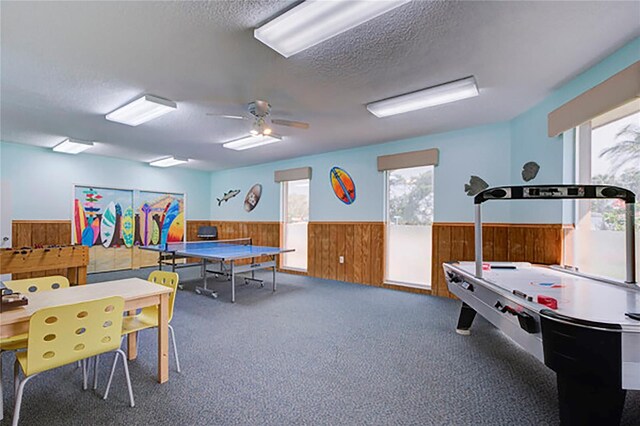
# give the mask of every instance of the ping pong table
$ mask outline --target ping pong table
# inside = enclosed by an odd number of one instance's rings
[[[262,282],[263,281],[255,279],[255,271],[265,269],[272,269],[272,289],[276,292],[276,256],[284,253],[293,252],[294,249],[253,245],[250,237],[231,240],[205,241],[170,243],[159,245],[140,247],[141,249],[158,252],[159,256],[158,263],[160,269],[165,265],[170,264],[174,273],[177,268],[198,265],[193,263],[177,264],[176,260],[192,258],[200,259],[201,275],[204,284],[195,288],[196,293],[217,297],[217,293],[208,287],[207,274],[212,273],[218,276],[225,276],[231,281],[231,301],[235,303],[236,274],[251,272],[251,277],[245,277],[245,281],[250,280]],[[206,268],[209,263],[219,263],[219,270],[210,270]],[[247,263],[237,261],[251,260]],[[256,261],[260,258],[267,260]]]

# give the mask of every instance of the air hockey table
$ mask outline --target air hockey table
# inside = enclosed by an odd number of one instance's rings
[[[616,425],[620,422],[627,390],[640,390],[640,287],[636,284],[635,255],[635,195],[626,189],[601,185],[546,185],[542,186],[515,186],[488,188],[475,196],[475,262],[450,262],[443,265],[448,288],[462,303],[456,331],[463,335],[468,335],[477,312],[556,373],[561,425]],[[490,200],[577,199],[597,199],[610,198],[623,200],[626,208],[626,278],[624,282],[602,277],[586,275],[574,269],[560,266],[540,266],[527,263],[495,262],[482,262],[482,237],[481,204]]]

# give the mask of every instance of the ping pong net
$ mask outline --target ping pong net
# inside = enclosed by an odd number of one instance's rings
[[[226,240],[204,241],[180,242],[172,243],[168,243],[162,248],[166,251],[172,252],[179,251],[184,251],[214,249],[223,249],[226,247],[248,246],[252,245],[252,238],[246,238],[230,239]]]

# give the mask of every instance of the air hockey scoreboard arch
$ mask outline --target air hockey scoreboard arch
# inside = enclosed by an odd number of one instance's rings
[[[640,287],[636,284],[635,255],[635,194],[623,188],[600,185],[544,185],[540,186],[511,186],[486,189],[475,197],[475,262],[450,262],[443,265],[449,290],[463,301],[456,330],[459,334],[468,335],[477,312],[524,349],[557,373],[560,418],[563,425],[619,424],[627,390],[640,390]],[[539,266],[526,263],[494,262],[485,263],[482,259],[482,234],[481,205],[489,200],[574,199],[607,199],[621,199],[626,205],[626,278],[624,282],[607,278],[590,276],[573,269],[561,266]]]

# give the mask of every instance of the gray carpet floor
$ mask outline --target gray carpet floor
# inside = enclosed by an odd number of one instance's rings
[[[108,401],[101,400],[111,360],[103,358],[98,392],[81,390],[81,372],[70,366],[40,375],[27,385],[21,419],[21,425],[86,425],[109,424],[146,425],[444,425],[552,425],[558,423],[555,375],[479,316],[469,337],[459,336],[454,331],[459,305],[456,301],[353,284],[280,274],[277,293],[270,292],[270,274],[265,273],[266,284],[263,289],[254,284],[238,287],[236,304],[230,304],[228,282],[216,283],[221,298],[215,300],[189,291],[197,282],[197,268],[180,270],[181,279],[188,289],[178,293],[173,321],[179,346],[182,374],[177,373],[171,356],[169,383],[156,384],[156,331],[141,332],[138,359],[130,363],[136,407],[129,408],[123,372],[119,367]],[[5,424],[11,419],[13,355],[4,353],[3,383],[5,391]],[[640,425],[640,392],[632,391],[627,394],[623,425]],[[149,270],[90,275],[90,282],[133,276],[147,277]]]

